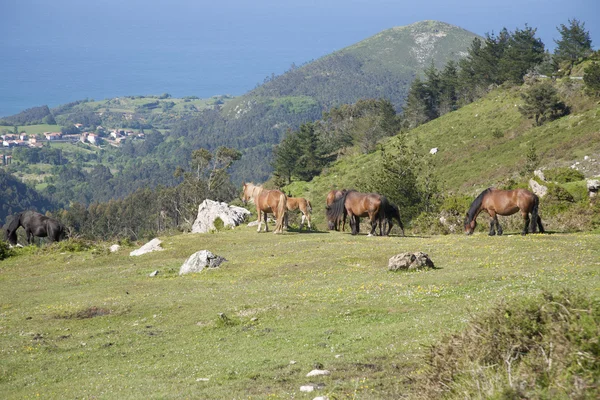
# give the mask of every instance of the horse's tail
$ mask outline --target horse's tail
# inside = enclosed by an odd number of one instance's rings
[[[286,216],[287,210],[287,198],[285,194],[281,192],[279,199],[279,201],[277,209],[277,221],[274,233],[282,233],[283,231],[284,221]]]
[[[538,220],[539,216],[538,214],[539,210],[539,198],[538,196],[534,194],[534,200],[533,207],[531,213],[530,228],[530,232],[532,233],[536,233]],[[543,228],[541,225],[541,217],[540,219],[540,226],[541,228],[540,230],[543,234]]]
[[[385,219],[391,219],[392,217],[390,204],[387,198],[387,197],[382,195],[380,198],[381,202],[379,211],[378,216],[380,223]]]

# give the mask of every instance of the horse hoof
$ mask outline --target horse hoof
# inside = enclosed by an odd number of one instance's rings
[[[495,232],[491,232],[490,231],[489,236],[494,236],[497,234]]]

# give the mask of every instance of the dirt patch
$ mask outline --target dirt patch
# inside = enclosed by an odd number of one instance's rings
[[[100,316],[108,315],[112,313],[109,309],[97,307],[93,306],[93,307],[84,308],[84,309],[69,313],[65,313],[61,314],[55,316],[55,318],[62,319],[85,319],[92,318]]]

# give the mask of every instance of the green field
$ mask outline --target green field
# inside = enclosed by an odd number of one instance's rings
[[[422,237],[367,237],[335,232],[268,234],[246,227],[210,234],[188,234],[162,238],[165,251],[134,257],[129,256],[132,246],[110,255],[101,243],[93,250],[73,253],[66,248],[22,249],[19,255],[0,261],[0,398],[174,398],[285,398],[311,399],[315,397],[371,399],[419,398],[412,383],[423,371],[427,346],[449,333],[462,329],[470,318],[504,299],[518,299],[568,287],[597,299],[600,294],[600,236],[596,234],[508,235],[493,238],[483,234]],[[399,252],[425,251],[438,268],[421,272],[392,273],[387,270],[388,259]],[[178,277],[179,267],[192,253],[205,248],[228,259],[219,269]],[[331,372],[331,376],[310,378],[305,375],[319,364]],[[299,392],[301,385],[320,382],[326,386],[312,393]],[[224,313],[229,319],[224,323],[218,313]],[[158,269],[157,277],[147,276]]]
[[[18,126],[19,133],[24,132],[28,134],[40,134],[46,132],[60,132],[61,130],[60,125],[55,125],[39,124],[37,125]],[[15,126],[6,126],[0,125],[0,132],[5,131],[12,134]]]

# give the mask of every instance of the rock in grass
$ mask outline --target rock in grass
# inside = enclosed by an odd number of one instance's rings
[[[162,241],[158,238],[154,238],[149,242],[144,245],[138,249],[130,252],[130,256],[138,256],[151,252],[156,251],[160,251],[164,250],[161,246]]]
[[[222,262],[227,261],[225,258],[215,255],[211,252],[207,250],[202,250],[197,252],[190,256],[180,268],[179,275],[190,273],[200,272],[204,270],[204,268],[217,268]]]
[[[318,376],[323,376],[330,375],[330,371],[328,370],[315,369],[311,371],[305,376],[309,377]]]
[[[114,244],[110,246],[110,252],[112,253],[116,252],[120,250],[121,246],[117,244]]]
[[[416,253],[401,253],[394,256],[389,259],[388,268],[390,271],[409,270],[419,270],[427,268],[434,268],[434,264],[427,254],[422,252],[418,252]]]
[[[231,206],[223,202],[217,202],[212,200],[206,199],[200,205],[198,209],[197,217],[192,227],[192,233],[205,233],[217,230],[215,223],[217,219],[221,220],[224,227],[232,228],[241,224],[250,213],[251,212],[241,207]]]
[[[300,387],[300,391],[303,392],[311,392],[315,390],[315,387],[312,385],[304,385]]]

